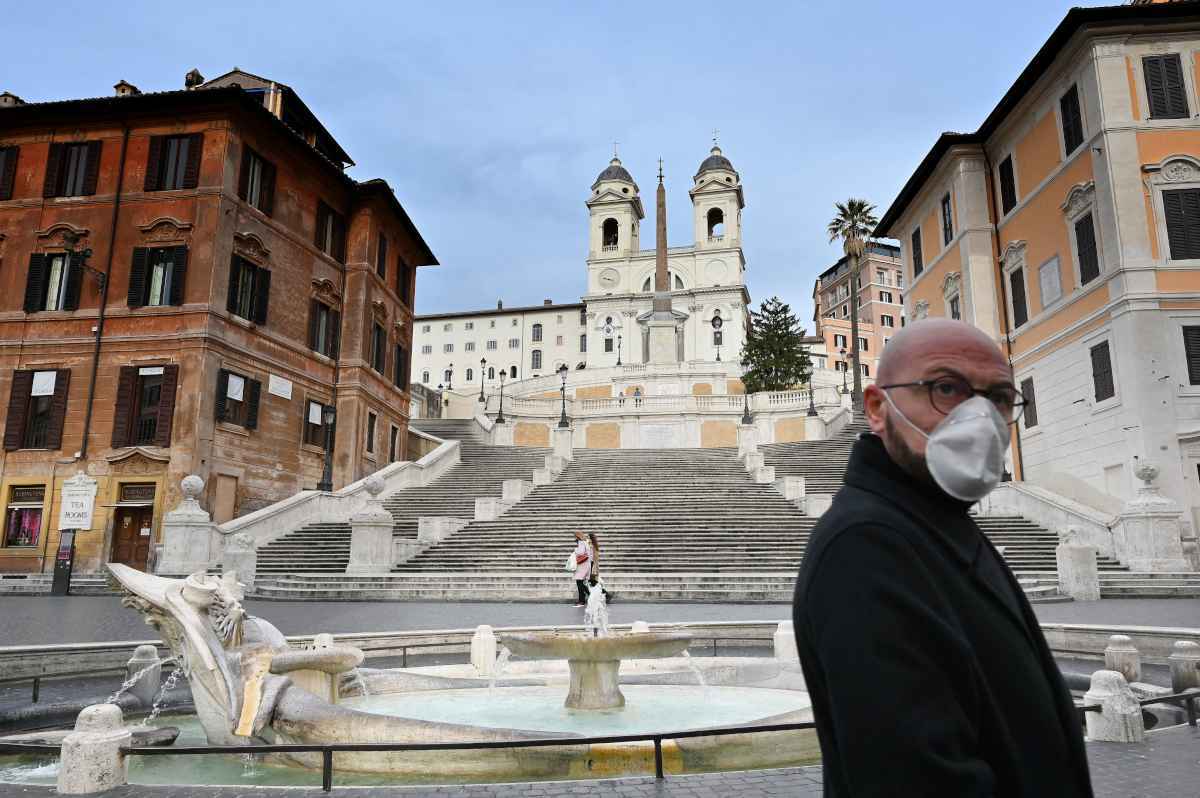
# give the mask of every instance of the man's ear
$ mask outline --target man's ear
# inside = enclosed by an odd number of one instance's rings
[[[873,433],[882,436],[885,426],[888,409],[885,394],[877,385],[872,384],[865,388],[863,397],[864,409],[868,425]]]

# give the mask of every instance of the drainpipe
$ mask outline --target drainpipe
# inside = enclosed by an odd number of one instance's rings
[[[982,146],[983,154],[987,173],[986,185],[988,197],[988,207],[992,219],[991,230],[995,248],[995,268],[999,286],[1002,307],[1000,316],[1003,322],[1005,341],[1005,353],[1011,372],[1012,368],[1011,341],[1011,324],[1008,313],[1008,287],[1005,281],[1003,269],[1000,259],[1002,253],[998,227],[999,218],[998,210],[995,206],[995,186],[992,179],[993,172],[991,161],[985,146]],[[1017,469],[1020,474],[1020,481],[1025,480],[1020,429],[1020,423],[1012,424],[1015,437],[1015,452]]]
[[[94,339],[91,370],[83,430],[83,437],[79,460],[86,460],[89,440],[102,338],[106,317],[106,307],[116,240],[117,225],[123,187],[124,170],[126,159],[129,130],[128,125],[123,123],[122,128],[123,132],[118,172],[118,178],[111,217],[109,236],[109,245],[101,288],[100,304]]]

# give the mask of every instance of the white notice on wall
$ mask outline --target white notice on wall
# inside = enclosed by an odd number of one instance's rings
[[[36,371],[33,376],[31,396],[48,396],[54,394],[56,382],[56,371]]]
[[[292,396],[292,382],[276,375],[269,375],[268,390],[270,394],[286,399],[290,400]]]
[[[163,375],[165,369],[161,366],[156,367],[141,367],[138,372],[139,376],[159,376]]]
[[[316,425],[322,425],[322,405],[311,401],[308,406],[308,423]]]
[[[238,375],[230,374],[228,378],[227,398],[236,401],[242,401],[244,390],[244,378]]]

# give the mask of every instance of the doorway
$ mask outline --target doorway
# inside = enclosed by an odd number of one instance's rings
[[[152,538],[153,516],[153,506],[142,507],[118,507],[115,512],[112,549],[110,562],[124,564],[139,570],[146,570]]]

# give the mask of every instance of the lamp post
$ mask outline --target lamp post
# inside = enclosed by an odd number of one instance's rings
[[[567,378],[568,370],[567,366],[563,363],[558,370],[561,380],[560,392],[561,396],[561,413],[558,428],[569,428],[569,422],[565,410],[565,387]]]
[[[846,373],[847,371],[846,350],[844,347],[839,350],[839,354],[841,358],[843,378],[842,394],[847,394],[848,392]]]
[[[446,373],[447,380],[446,389],[452,392],[452,385],[453,363],[450,363]]]
[[[753,423],[753,420],[748,407],[748,403],[749,393],[744,391],[744,408],[741,423],[744,425],[749,425]]]
[[[481,403],[486,403],[485,392],[485,382],[486,376],[485,374],[486,358],[481,358],[480,365],[481,386],[478,401]]]
[[[721,342],[721,330],[724,322],[720,316],[714,316],[711,321],[711,325],[714,331],[714,338],[716,346],[716,361],[721,362],[720,352]]]
[[[500,385],[499,407],[497,416],[495,420],[496,425],[505,423],[505,419],[503,415],[503,393],[506,370],[502,369],[499,373]]]
[[[322,420],[324,428],[325,450],[322,478],[317,487],[317,491],[332,492],[332,462],[334,437],[333,428],[336,416],[335,408],[331,405],[325,405],[322,410]]]
[[[815,391],[810,382],[809,391],[810,404],[806,415],[810,417],[815,417],[819,415],[815,407]]]
[[[619,333],[618,338],[618,357],[616,365],[621,367],[622,363],[622,337]]]

